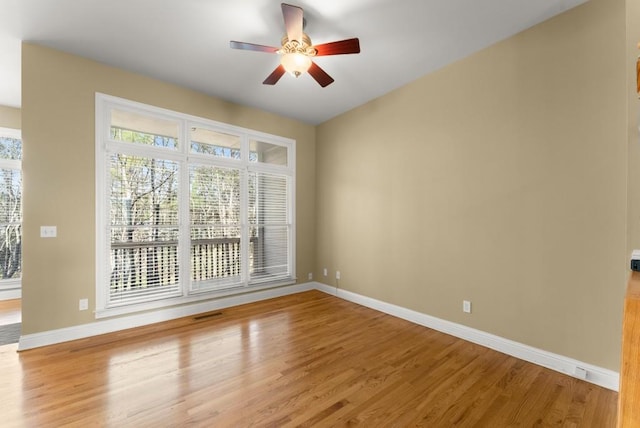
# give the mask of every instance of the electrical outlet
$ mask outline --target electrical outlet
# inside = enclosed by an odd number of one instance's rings
[[[327,268],[325,268],[327,267],[323,268],[323,275],[326,277],[328,274]]]
[[[313,275],[310,271],[308,274],[308,280],[312,280],[313,279]]]
[[[88,310],[88,300],[87,298],[83,298],[79,300],[79,310],[81,311]]]
[[[340,271],[336,271],[336,279],[339,280],[341,279],[341,276]]]
[[[574,370],[574,375],[576,378],[583,379],[583,380],[587,379],[588,372],[586,369],[579,367],[576,366]]]
[[[463,312],[467,313],[471,313],[471,301],[463,300]]]

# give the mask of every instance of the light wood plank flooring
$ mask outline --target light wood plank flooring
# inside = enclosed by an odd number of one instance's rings
[[[378,427],[503,427],[512,426],[615,427],[617,393],[316,291],[304,293],[228,309],[198,319],[188,318],[83,340],[17,353],[15,345],[0,346],[0,425],[38,427],[76,426],[147,427],[349,426]]]
[[[0,325],[5,325],[17,323],[21,322],[21,299],[13,299],[11,300],[0,300]]]

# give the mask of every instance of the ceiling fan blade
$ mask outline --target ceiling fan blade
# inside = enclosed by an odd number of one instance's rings
[[[317,51],[316,56],[338,55],[343,54],[355,54],[360,53],[360,47],[358,38],[349,39],[322,44],[314,46]]]
[[[283,3],[281,5],[284,19],[287,36],[289,41],[295,40],[300,41],[302,40],[303,26],[303,9],[299,7]]]
[[[279,65],[263,82],[263,84],[270,85],[275,85],[279,80],[285,73],[285,68],[281,65]]]
[[[230,41],[230,47],[233,49],[247,50],[263,52],[270,53],[276,53],[279,49],[279,48],[262,45],[255,44],[235,41]]]
[[[334,82],[334,79],[330,76],[314,62],[312,62],[308,72],[323,88]]]

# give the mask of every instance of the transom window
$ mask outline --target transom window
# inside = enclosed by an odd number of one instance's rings
[[[106,316],[208,298],[215,294],[231,294],[251,289],[292,283],[295,279],[294,222],[295,144],[292,140],[98,94],[96,99],[97,243],[97,317]]]

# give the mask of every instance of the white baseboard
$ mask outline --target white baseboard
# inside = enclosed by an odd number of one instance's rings
[[[311,290],[315,289],[379,311],[495,350],[538,365],[572,376],[578,367],[586,370],[586,381],[618,392],[619,386],[619,373],[507,339],[459,324],[441,319],[402,307],[316,282],[310,282],[233,296],[172,308],[163,309],[152,312],[96,321],[92,323],[20,336],[19,351],[55,344],[128,329],[230,307]]]
[[[316,282],[314,286],[318,290],[338,297],[397,317],[492,349],[523,360],[575,377],[576,368],[586,369],[586,381],[614,391],[619,391],[619,373],[614,371],[596,366],[564,356],[546,351],[504,338],[459,324],[441,319],[402,307]]]
[[[118,331],[212,311],[230,307],[312,290],[317,287],[311,283],[305,283],[269,289],[181,306],[158,310],[151,312],[126,316],[110,319],[104,319],[94,322],[71,327],[30,334],[22,335],[19,340],[18,351],[26,350]]]
[[[21,289],[16,289],[0,290],[0,301],[6,300],[21,299]]]

